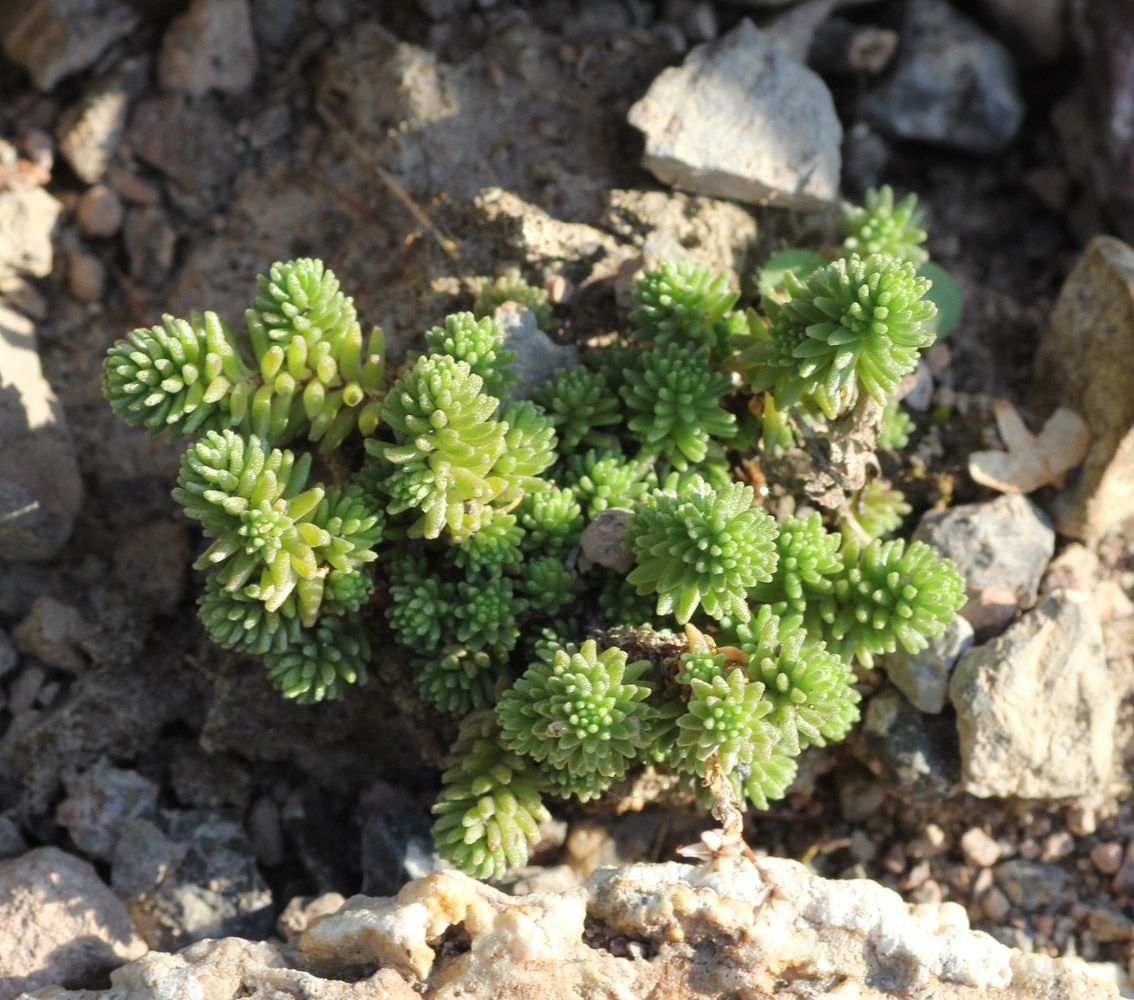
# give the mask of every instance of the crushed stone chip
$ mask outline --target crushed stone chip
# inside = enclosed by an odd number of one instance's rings
[[[969,458],[969,473],[976,482],[1004,492],[1028,493],[1044,485],[1061,483],[1064,473],[1081,462],[1089,449],[1090,437],[1086,422],[1072,410],[1061,407],[1049,418],[1038,436],[1031,433],[1011,402],[1000,400],[993,406],[999,431],[1008,451],[981,451],[972,453]]]

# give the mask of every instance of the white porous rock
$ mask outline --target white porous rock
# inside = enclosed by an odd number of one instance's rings
[[[1063,1000],[1099,1000],[1119,994],[1078,960],[1021,954],[970,928],[964,910],[955,903],[909,906],[895,893],[867,880],[827,881],[791,860],[763,859],[759,870],[745,860],[721,860],[716,865],[646,864],[598,870],[586,884],[562,891],[512,897],[450,869],[408,884],[393,898],[352,897],[337,913],[314,920],[289,952],[236,939],[199,942],[175,956],[152,954],[114,973],[109,991],[53,992],[50,1000],[156,1000],[174,996],[213,1000],[284,995],[303,1000],[427,997],[431,1000],[545,1000],[616,1000],[647,997],[657,1000],[724,995],[753,1000],[787,994],[805,1000],[1008,1000],[1059,996]],[[359,971],[378,967],[367,979]]]

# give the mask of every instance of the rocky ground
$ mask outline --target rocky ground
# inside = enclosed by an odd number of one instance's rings
[[[801,2],[410,0],[375,5],[349,0],[18,0],[0,17],[0,655],[0,860],[0,1000],[48,984],[100,988],[108,970],[151,949],[174,950],[206,937],[293,938],[315,913],[358,891],[383,896],[435,868],[427,830],[444,744],[398,711],[398,691],[374,684],[342,704],[306,708],[280,702],[255,665],[207,644],[194,616],[196,534],[168,498],[180,452],[122,425],[103,402],[98,374],[106,347],[131,328],[206,307],[238,320],[259,274],[276,258],[321,255],[355,297],[364,320],[384,326],[395,357],[449,310],[469,307],[474,279],[515,263],[553,292],[560,344],[611,329],[624,313],[631,276],[642,264],[684,251],[745,276],[773,249],[834,237],[832,201],[885,181],[923,198],[933,258],[955,276],[967,303],[958,331],[931,351],[905,402],[918,423],[909,493],[919,504],[908,525],[957,560],[971,588],[963,623],[926,654],[863,676],[864,722],[846,746],[812,752],[790,797],[747,823],[750,844],[830,878],[872,878],[914,904],[960,903],[973,926],[1024,952],[1105,962],[1114,979],[1134,971],[1134,809],[1129,790],[1134,662],[1134,538],[1120,524],[1130,510],[1134,272],[1134,127],[1121,89],[1134,71],[1134,14],[1119,0]],[[652,807],[619,817],[561,814],[511,892],[577,886],[599,865],[669,859],[709,821]],[[1012,401],[1036,431],[1059,402],[1086,418],[1092,450],[1068,484],[1003,496],[972,481],[965,464],[972,449],[1000,448],[995,401]]]

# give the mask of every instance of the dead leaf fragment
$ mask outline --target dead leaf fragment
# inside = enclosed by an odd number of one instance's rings
[[[1044,485],[1061,483],[1064,474],[1083,460],[1089,447],[1090,439],[1088,427],[1080,415],[1062,406],[1049,418],[1038,436],[1032,434],[1013,405],[1006,401],[999,401],[993,406],[999,431],[1008,451],[976,451],[969,456],[969,473],[976,482],[1004,492],[1028,493]]]

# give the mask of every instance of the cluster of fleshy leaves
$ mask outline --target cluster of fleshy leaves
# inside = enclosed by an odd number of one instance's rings
[[[226,428],[242,435],[254,434],[268,444],[286,443],[301,432],[330,452],[356,427],[368,434],[375,427],[385,365],[384,339],[380,329],[364,335],[352,299],[341,292],[337,278],[317,260],[305,258],[275,264],[258,281],[259,293],[245,315],[245,326],[235,330],[214,312],[192,313],[188,320],[165,315],[161,325],[136,329],[112,346],[104,362],[103,388],[112,408],[129,423],[144,425],[150,434],[168,432],[172,438]]]
[[[200,435],[185,453],[177,499],[212,541],[196,565],[209,571],[199,609],[211,637],[223,647],[260,656],[283,694],[306,701],[340,697],[349,683],[365,682],[376,627],[393,633],[423,700],[461,723],[433,828],[441,855],[480,878],[523,863],[547,813],[544,797],[590,801],[614,794],[643,762],[678,775],[701,796],[706,767],[723,765],[740,800],[763,808],[787,791],[803,748],[842,738],[858,716],[852,661],[868,665],[900,645],[914,652],[943,631],[963,599],[964,586],[952,565],[921,544],[886,540],[910,508],[881,480],[854,498],[855,521],[830,531],[818,514],[777,523],[733,469],[760,437],[787,441],[793,419],[822,425],[864,392],[885,397],[933,337],[926,280],[889,252],[918,245],[910,203],[879,196],[852,219],[859,248],[872,254],[762,275],[763,313],[739,309],[735,280],[691,260],[665,262],[636,281],[630,335],[555,373],[527,399],[515,399],[515,356],[492,312],[501,301],[520,300],[548,320],[547,297],[514,273],[481,285],[473,312],[453,313],[428,331],[395,380],[386,381],[380,331],[363,352],[353,305],[317,260],[273,264],[238,334],[212,313],[134,333],[110,350],[104,384],[114,409],[153,431]],[[579,543],[585,524],[614,507],[627,508],[624,545],[633,567],[618,573],[583,559]],[[680,654],[645,661],[586,637],[589,628],[687,629],[665,641]],[[305,438],[331,450],[353,432],[363,439],[337,467],[338,482],[309,484],[311,455],[280,446]],[[913,427],[899,416],[888,418],[886,446],[896,450]]]

